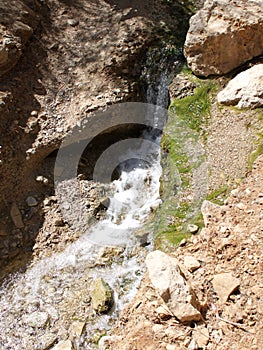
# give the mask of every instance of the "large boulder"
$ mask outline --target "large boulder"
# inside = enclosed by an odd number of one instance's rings
[[[218,102],[227,105],[237,105],[238,108],[255,108],[263,106],[263,64],[258,64],[247,70],[239,74],[227,84],[227,85],[217,96]]]
[[[198,321],[202,319],[201,313],[198,310],[200,306],[195,294],[188,281],[184,277],[176,259],[160,251],[156,250],[148,254],[146,261],[150,279],[153,285],[159,294],[166,303],[169,309],[174,316],[182,322]]]
[[[22,53],[23,48],[32,34],[34,29],[38,23],[38,19],[35,13],[20,0],[11,0],[9,1],[0,1],[0,76],[10,70],[18,61]]]
[[[263,53],[263,5],[261,0],[207,0],[203,8],[190,19],[190,27],[186,39],[184,51],[188,63],[195,74],[204,76],[225,74],[249,60]]]

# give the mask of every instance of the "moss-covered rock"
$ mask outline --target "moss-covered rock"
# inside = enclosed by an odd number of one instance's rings
[[[93,281],[91,287],[91,295],[93,308],[96,312],[101,313],[107,313],[112,307],[114,302],[113,295],[113,291],[112,289],[107,282],[105,282],[102,278],[98,278]]]

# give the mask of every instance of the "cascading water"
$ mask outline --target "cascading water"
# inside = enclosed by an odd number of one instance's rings
[[[74,343],[75,349],[93,349],[94,334],[108,330],[124,304],[130,301],[135,292],[144,270],[143,260],[147,251],[146,248],[140,248],[133,234],[145,221],[152,210],[160,204],[159,193],[159,179],[161,174],[160,157],[158,145],[160,135],[147,130],[142,137],[150,142],[144,142],[138,146],[140,153],[147,154],[147,161],[134,167],[132,161],[125,162],[122,168],[120,178],[112,183],[112,195],[106,217],[86,233],[76,242],[68,246],[64,252],[54,254],[50,257],[40,261],[22,273],[15,274],[3,283],[0,292],[0,348],[4,350],[43,350],[49,348],[54,341],[68,338],[67,329],[74,320],[81,320],[86,322],[86,329],[80,341]],[[110,314],[98,316],[92,313],[89,297],[89,290],[92,279],[102,277],[113,289],[115,293],[115,306]],[[163,70],[156,80],[152,79],[152,75],[148,74],[148,102],[167,107],[168,99],[168,87],[169,79],[167,71]],[[122,263],[114,263],[109,266],[100,267],[95,264],[101,244],[108,245],[120,244],[126,247]],[[130,150],[126,152],[128,159]],[[158,112],[154,118],[158,119]]]

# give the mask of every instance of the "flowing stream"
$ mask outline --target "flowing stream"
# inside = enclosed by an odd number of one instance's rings
[[[58,340],[67,339],[68,335],[68,329],[74,321],[86,321],[85,331],[80,341],[73,341],[76,349],[93,349],[96,336],[100,336],[109,329],[124,305],[131,300],[135,293],[144,270],[143,262],[147,251],[151,248],[151,244],[144,248],[140,247],[133,233],[140,228],[147,219],[152,210],[160,204],[159,191],[159,180],[161,173],[159,145],[160,135],[152,135],[148,132],[142,137],[149,140],[139,146],[141,152],[147,154],[147,162],[133,164],[132,160],[124,164],[119,178],[112,183],[112,195],[105,219],[102,220],[76,242],[68,246],[63,253],[55,253],[50,257],[42,260],[27,268],[25,272],[15,274],[2,284],[0,291],[0,350],[45,350]],[[115,305],[110,314],[97,316],[92,311],[89,293],[91,281],[101,276],[114,290]],[[149,80],[148,102],[163,106],[168,100],[168,87],[169,79],[166,71],[159,75],[157,88],[153,89],[154,82]],[[123,246],[124,251],[121,262],[115,262],[107,266],[97,266],[96,262],[102,246],[98,243],[105,245],[112,245],[117,244]]]

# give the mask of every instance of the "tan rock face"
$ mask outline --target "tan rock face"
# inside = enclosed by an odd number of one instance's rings
[[[233,79],[229,82],[225,89],[220,92],[217,97],[218,101],[219,102],[226,105],[237,105],[238,108],[255,108],[259,107],[263,105],[263,64],[258,64],[247,70],[239,74]]]
[[[184,51],[189,65],[195,74],[204,76],[225,74],[249,60],[263,53],[263,7],[261,1],[243,0],[238,1],[232,0],[221,0],[215,1],[211,0],[207,0],[203,8],[192,17],[190,21],[190,27],[186,39]]]
[[[160,251],[157,250],[147,255],[146,264],[149,272],[149,276],[153,285],[159,293],[162,298],[166,303],[171,312],[182,322],[199,321],[202,317],[198,309],[198,302],[190,285],[181,274],[181,270],[177,263],[177,260]]]

